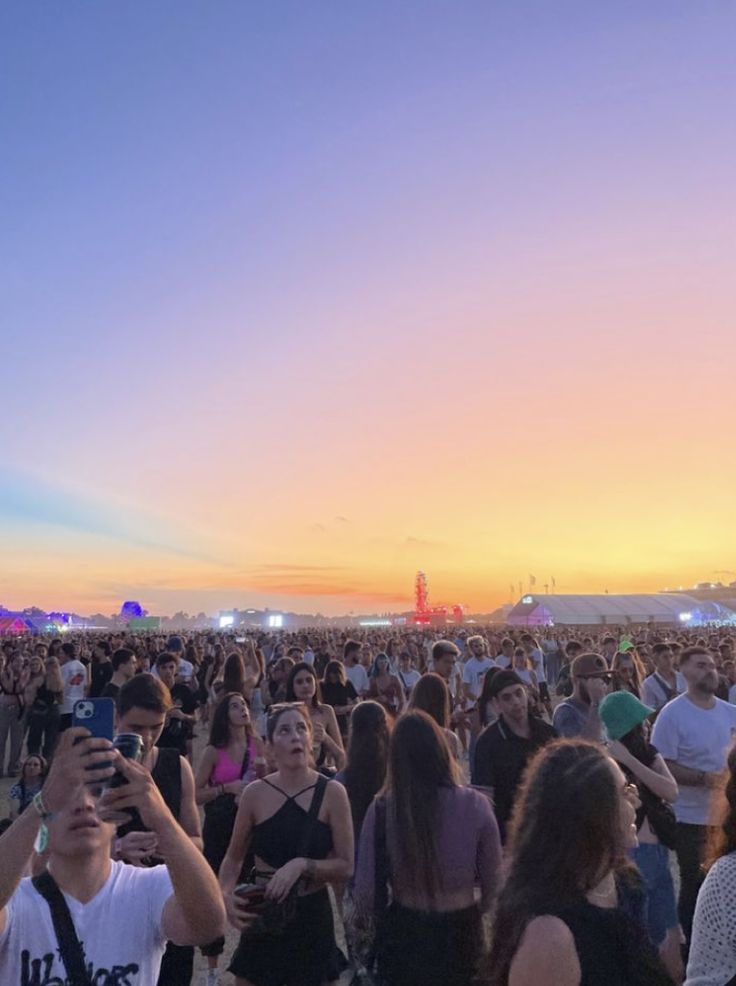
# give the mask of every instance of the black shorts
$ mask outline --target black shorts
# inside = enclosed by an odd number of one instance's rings
[[[298,898],[295,918],[281,934],[254,938],[242,935],[228,970],[234,975],[246,979],[255,986],[317,986],[337,980],[347,965],[344,957],[336,945],[332,909],[327,888]]]

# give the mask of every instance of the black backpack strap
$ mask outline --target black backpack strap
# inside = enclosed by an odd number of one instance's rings
[[[46,870],[31,881],[37,892],[48,902],[61,957],[66,971],[69,986],[92,986],[87,970],[83,947],[80,942],[66,901],[53,876]]]
[[[328,779],[323,775],[319,775],[316,783],[306,822],[298,848],[299,850],[296,854],[296,858],[308,856],[307,855],[315,823],[323,801],[328,782]]]

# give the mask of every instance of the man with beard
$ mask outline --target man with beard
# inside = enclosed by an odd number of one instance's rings
[[[683,650],[680,659],[680,670],[687,684],[687,691],[664,706],[659,714],[652,733],[652,743],[665,760],[679,787],[679,796],[674,806],[677,823],[676,850],[680,872],[679,919],[689,944],[693,915],[699,888],[704,877],[701,869],[709,828],[712,824],[713,792],[722,786],[728,753],[736,733],[736,707],[715,697],[720,678],[712,654],[704,646],[694,646]]]
[[[598,709],[600,703],[609,691],[612,674],[603,655],[592,653],[584,653],[575,658],[571,665],[571,675],[573,686],[572,695],[557,706],[554,712],[553,725],[559,736],[566,738],[581,738],[599,742],[603,741],[603,729]]]
[[[554,728],[542,720],[530,714],[527,687],[515,671],[503,669],[495,673],[487,693],[498,717],[496,722],[487,726],[479,736],[476,744],[472,775],[472,785],[488,788],[492,794],[494,810],[502,841],[505,842],[507,826],[512,813],[516,792],[527,764],[539,748],[557,737]]]

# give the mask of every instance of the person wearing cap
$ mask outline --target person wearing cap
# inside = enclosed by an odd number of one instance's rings
[[[658,948],[662,961],[675,983],[682,982],[684,972],[680,945],[681,937],[673,882],[669,864],[669,849],[674,847],[674,815],[670,806],[678,797],[677,784],[662,757],[649,740],[650,718],[656,711],[640,701],[630,691],[620,690],[607,695],[601,703],[599,712],[608,738],[607,751],[618,763],[628,780],[637,786],[640,803],[636,813],[637,845],[628,852],[640,872],[646,887],[645,919],[652,943]]]
[[[571,666],[576,657],[583,652],[584,648],[580,642],[576,640],[568,640],[564,646],[564,659],[557,676],[555,691],[555,695],[569,698],[572,694]]]
[[[602,742],[603,738],[602,725],[599,714],[599,705],[610,689],[611,672],[605,658],[599,654],[589,652],[581,654],[574,659],[571,666],[571,675],[573,686],[572,695],[557,706],[553,716],[553,725],[558,734],[565,738],[581,738]]]
[[[557,736],[555,729],[541,719],[530,714],[528,690],[516,671],[505,669],[495,671],[488,690],[498,720],[486,727],[478,738],[473,762],[472,784],[492,790],[494,809],[502,841],[505,841],[506,827],[511,816],[516,792],[528,761],[536,751]]]

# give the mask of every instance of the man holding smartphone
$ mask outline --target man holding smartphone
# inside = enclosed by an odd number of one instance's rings
[[[189,946],[206,943],[224,932],[225,911],[217,880],[200,852],[174,819],[148,771],[142,765],[122,757],[106,739],[91,738],[87,729],[73,727],[63,735],[42,792],[0,839],[0,982],[11,984],[40,980],[41,968],[46,981],[75,981],[67,965],[70,952],[80,951],[91,981],[147,986],[156,981],[166,940]],[[154,835],[165,864],[144,870],[109,858],[115,827],[104,818],[134,808]],[[22,878],[33,853],[34,842],[47,834],[48,874],[63,895],[62,899],[77,939],[61,949],[49,904],[29,878]],[[94,796],[117,769],[128,783]]]
[[[581,738],[599,742],[603,742],[603,727],[598,710],[600,703],[610,690],[612,674],[604,657],[595,653],[584,653],[575,658],[571,666],[571,677],[573,685],[572,695],[559,704],[555,709],[553,717],[553,725],[559,736],[566,738]]]

